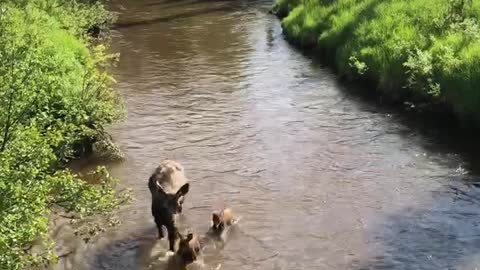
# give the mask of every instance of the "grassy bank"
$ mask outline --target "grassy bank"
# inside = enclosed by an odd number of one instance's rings
[[[113,147],[104,131],[105,126],[122,117],[123,111],[119,97],[110,87],[113,80],[104,70],[114,57],[106,53],[106,47],[92,38],[90,34],[96,34],[112,19],[101,4],[91,0],[78,1],[60,0],[11,0],[0,2],[0,234],[0,269],[24,269],[31,265],[47,263],[56,258],[48,248],[36,253],[31,250],[30,242],[41,239],[46,246],[51,245],[47,233],[49,207],[55,204],[84,216],[110,211],[120,203],[121,198],[114,190],[114,182],[104,170],[100,170],[100,185],[91,185],[80,179],[65,168],[67,160],[89,153],[94,145]]]
[[[480,15],[480,1],[465,0],[282,0],[277,0],[275,11],[281,17],[284,33],[289,40],[304,48],[312,49],[333,65],[341,75],[351,79],[361,79],[377,86],[378,93],[397,101],[411,100],[425,102],[452,112],[466,125],[480,126],[480,32],[478,22]]]

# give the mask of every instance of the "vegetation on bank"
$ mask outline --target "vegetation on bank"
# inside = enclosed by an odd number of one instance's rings
[[[376,85],[382,94],[395,100],[411,99],[441,106],[455,113],[459,119],[474,125],[480,125],[480,1],[467,0],[278,0],[274,11],[283,18],[282,27],[287,38],[302,47],[314,50],[334,65],[341,75],[355,79],[363,79]]]
[[[87,153],[99,142],[100,147],[115,149],[104,131],[104,127],[123,116],[123,109],[119,97],[110,87],[113,80],[104,70],[115,57],[106,53],[106,47],[90,36],[99,32],[112,19],[101,3],[94,0],[5,0],[0,2],[0,235],[0,269],[24,269],[31,265],[42,264],[56,258],[47,247],[41,254],[31,251],[31,243],[40,239],[48,247],[52,244],[48,237],[48,219],[49,207],[54,204],[84,216],[106,212],[118,206],[123,197],[114,191],[114,181],[101,167],[96,174],[100,176],[99,184],[93,185],[82,180],[65,168],[66,161]]]

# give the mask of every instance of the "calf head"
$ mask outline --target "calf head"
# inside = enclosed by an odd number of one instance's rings
[[[218,211],[212,213],[212,229],[217,232],[222,231],[225,227],[226,226],[231,225],[234,219],[232,210],[229,208],[225,208],[224,210]]]
[[[197,260],[197,258],[201,250],[201,245],[198,236],[193,235],[195,234],[190,233],[185,237],[184,237],[179,233],[178,232],[178,236],[180,240],[178,249],[176,253],[182,260],[185,265],[187,265],[192,263]]]
[[[213,212],[212,215],[212,227],[214,231],[218,231],[223,229],[225,225],[222,217],[221,212]]]

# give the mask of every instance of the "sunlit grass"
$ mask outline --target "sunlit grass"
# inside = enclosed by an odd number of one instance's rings
[[[391,93],[397,96],[419,97],[434,103],[442,102],[450,107],[462,118],[473,118],[480,124],[480,95],[478,87],[480,80],[480,38],[477,20],[480,15],[480,1],[473,1],[470,6],[469,1],[453,0],[336,0],[299,1],[278,0],[276,9],[283,18],[282,25],[284,32],[288,39],[306,48],[315,48],[326,56],[328,61],[333,62],[340,74],[353,77],[366,78],[376,83],[378,87],[386,93]]]

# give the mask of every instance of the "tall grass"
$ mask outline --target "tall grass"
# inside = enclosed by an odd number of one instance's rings
[[[426,100],[432,104],[443,104],[445,108],[451,110],[461,119],[475,125],[480,125],[480,35],[478,21],[480,17],[480,1],[465,0],[278,0],[275,8],[278,15],[282,17],[282,27],[287,38],[302,47],[315,49],[333,63],[340,74],[353,78],[365,79],[376,84],[383,94],[400,99],[416,99]]]

